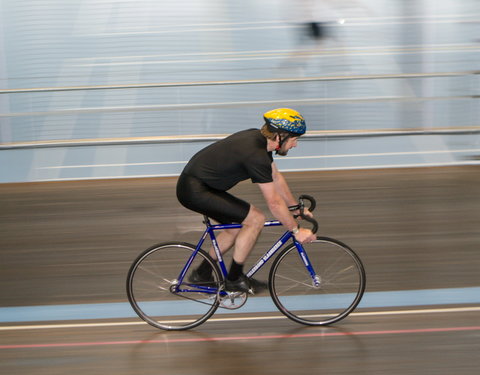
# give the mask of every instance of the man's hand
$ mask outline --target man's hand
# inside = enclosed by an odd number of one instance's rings
[[[313,214],[306,208],[304,208],[303,211],[303,215],[307,217],[313,218]],[[298,211],[294,211],[294,215],[298,215],[298,219],[302,219],[302,217],[300,215],[300,210],[296,210]]]
[[[299,231],[294,235],[296,240],[302,244],[306,243],[310,243],[316,240],[316,235],[312,233],[313,232],[309,229],[305,228],[299,228]]]

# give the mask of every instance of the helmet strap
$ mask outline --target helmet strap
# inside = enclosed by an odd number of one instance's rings
[[[279,142],[275,150],[275,153],[278,154],[279,150],[280,150],[284,143],[290,136],[291,135],[286,135],[283,139],[279,133],[277,133],[279,141]]]

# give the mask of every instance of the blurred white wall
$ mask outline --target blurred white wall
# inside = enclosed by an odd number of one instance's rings
[[[294,107],[306,116],[310,136],[289,157],[277,161],[283,170],[393,167],[477,163],[479,154],[479,74],[480,49],[479,38],[480,5],[477,0],[412,0],[314,1],[276,0],[254,1],[212,0],[159,1],[147,0],[0,0],[0,182],[176,175],[194,152],[209,142],[188,142],[179,137],[206,135],[225,135],[244,128],[261,126],[263,112],[276,107]],[[326,38],[314,38],[308,34],[308,22],[320,21]],[[225,82],[242,80],[245,84],[229,84]],[[277,82],[285,78],[305,81]],[[181,83],[167,88],[165,83]]]

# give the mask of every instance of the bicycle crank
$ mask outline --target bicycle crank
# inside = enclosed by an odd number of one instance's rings
[[[219,299],[219,305],[220,307],[233,310],[242,307],[246,302],[248,298],[248,293],[244,292],[232,292],[222,291],[218,297]]]

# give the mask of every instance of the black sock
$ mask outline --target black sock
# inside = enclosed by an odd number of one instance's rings
[[[205,278],[206,278],[210,277],[212,272],[212,268],[209,262],[208,262],[205,258],[197,269],[199,275]]]
[[[237,263],[233,258],[232,261],[228,275],[228,280],[233,281],[237,280],[243,273],[243,264],[241,264]]]

